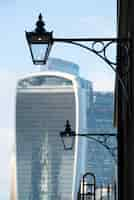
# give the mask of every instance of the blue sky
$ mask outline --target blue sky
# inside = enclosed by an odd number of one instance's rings
[[[96,0],[92,1],[86,0],[81,1],[79,0],[67,0],[69,1],[59,0],[55,1],[49,0],[40,0],[36,1],[28,0],[19,1],[11,0],[1,0],[0,3],[0,92],[0,108],[1,112],[0,119],[0,132],[1,136],[0,145],[0,155],[1,159],[0,170],[0,199],[5,200],[9,199],[10,175],[10,163],[11,151],[13,143],[13,137],[15,133],[14,128],[15,98],[15,93],[16,81],[24,74],[36,70],[36,66],[33,66],[25,38],[24,31],[27,30],[31,31],[34,27],[37,17],[41,11],[46,21],[46,26],[48,30],[54,30],[54,37],[112,37],[116,36],[116,1],[114,0],[106,1],[108,0]],[[69,46],[67,45],[55,44],[52,50],[51,57],[57,57],[69,60],[80,65],[80,71],[83,77],[93,81],[94,88],[100,90],[113,90],[114,86],[114,73],[101,61],[95,56],[77,47]]]

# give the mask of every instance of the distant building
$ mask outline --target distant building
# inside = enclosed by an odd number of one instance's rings
[[[77,76],[79,76],[79,66],[76,64],[72,62],[63,60],[58,58],[52,58],[48,60],[46,64],[47,65],[41,66],[41,71],[58,71],[67,73]]]
[[[94,92],[93,96],[93,100],[94,104],[93,106],[95,118],[95,124],[96,128],[108,130],[106,129],[113,129],[113,114],[114,106],[113,108],[114,104],[113,93],[111,92]]]
[[[93,91],[93,97],[92,112],[89,112],[88,119],[88,124],[89,134],[90,132],[99,133],[115,133],[117,132],[115,128],[113,126],[113,114],[114,106],[113,108],[114,103],[113,94],[112,92],[99,92],[95,91],[94,93]],[[96,174],[96,177],[97,185],[106,184],[107,184],[111,183],[113,178],[114,178],[116,169],[116,164],[117,164],[112,156],[108,150],[102,145],[97,142],[90,140],[88,144],[88,148],[90,153],[88,155],[88,161],[87,170],[91,171]],[[113,146],[117,146],[116,142],[117,142],[115,137],[111,137],[111,140],[109,137],[109,143]],[[90,122],[92,118],[92,123],[90,123]]]
[[[41,72],[28,75],[20,80],[19,81],[17,86],[16,103],[16,152],[17,174],[17,194],[18,200],[64,200],[76,200],[80,185],[80,181],[83,175],[86,171],[88,150],[88,140],[84,137],[75,137],[75,145],[72,151],[64,151],[59,132],[63,130],[67,119],[70,121],[72,128],[77,133],[81,133],[87,130],[87,110],[90,110],[91,104],[92,86],[91,82],[81,79],[78,74],[78,66],[74,65],[75,70],[72,68],[73,64],[65,61],[56,60],[56,67],[59,61],[59,66],[55,70],[50,63],[47,70]]]

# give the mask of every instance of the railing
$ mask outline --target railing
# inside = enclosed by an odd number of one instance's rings
[[[84,174],[80,183],[80,187],[78,196],[78,200],[96,200],[96,182],[95,175],[93,173],[87,172],[88,173]]]
[[[106,185],[102,184],[100,186],[96,186],[96,182],[95,175],[92,173],[86,173],[83,177],[80,183],[80,185],[78,195],[78,200],[117,200],[117,190],[116,183],[104,184]]]
[[[104,185],[102,184],[101,186],[96,188],[96,200],[116,200],[117,198],[116,185],[114,184],[110,184]]]

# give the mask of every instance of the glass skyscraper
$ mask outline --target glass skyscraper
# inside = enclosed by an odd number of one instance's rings
[[[74,65],[75,71],[71,66],[69,74],[69,64],[64,62],[64,68],[66,64],[68,68],[68,74],[62,70],[47,69],[49,70],[31,74],[19,80],[17,87],[16,104],[16,152],[17,174],[17,194],[18,200],[72,200],[77,199],[77,195],[79,190],[81,177],[86,171],[86,160],[88,144],[86,138],[75,138],[75,143],[73,151],[65,151],[59,134],[64,128],[66,120],[70,121],[72,128],[76,133],[83,132],[83,130],[87,129],[87,118],[86,116],[87,108],[91,106],[89,101],[90,97],[89,93],[92,89],[91,82],[82,80],[76,73],[78,67]]]

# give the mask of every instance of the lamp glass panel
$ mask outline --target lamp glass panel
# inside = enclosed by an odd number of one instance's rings
[[[64,138],[63,136],[64,144],[66,150],[73,149],[74,141],[74,137],[72,136],[65,136]]]
[[[31,47],[32,52],[33,56],[33,59],[36,61],[43,61],[45,57],[47,49],[48,49],[48,44],[32,44]]]

